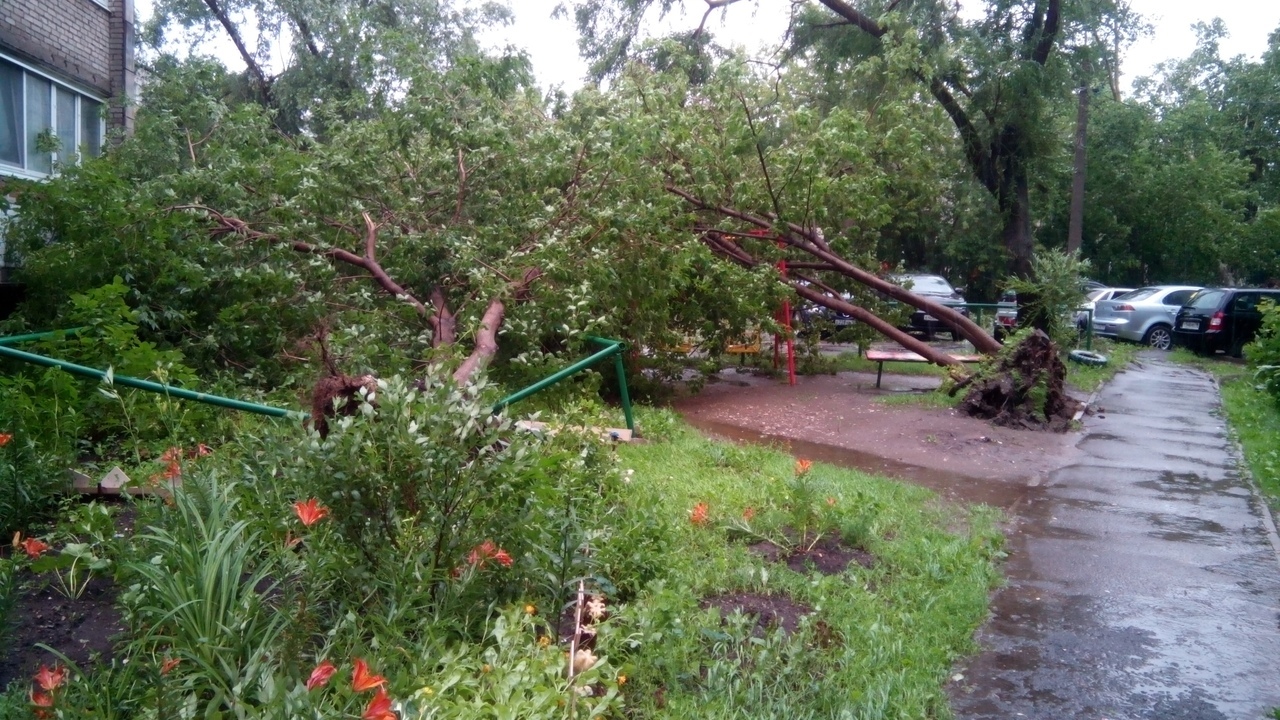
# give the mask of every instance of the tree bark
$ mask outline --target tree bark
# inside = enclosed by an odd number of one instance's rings
[[[453,378],[458,385],[466,384],[476,372],[486,366],[498,350],[497,334],[505,315],[505,306],[501,300],[493,299],[485,312],[476,333],[473,351],[454,373]]]
[[[985,354],[997,353],[1002,346],[984,330],[967,318],[951,308],[915,294],[854,265],[830,250],[829,245],[814,231],[789,223],[784,223],[786,230],[775,237],[756,238],[737,233],[728,233],[732,236],[752,240],[779,241],[808,254],[829,268],[886,296],[921,310],[935,317],[973,344],[976,350]],[[774,222],[730,207],[709,205],[687,191],[668,185],[666,190],[684,199],[696,208],[746,222],[761,229],[775,231]],[[722,241],[717,249],[723,254],[727,253],[736,260],[755,262],[754,258],[735,243]],[[703,236],[714,238],[722,233],[717,229],[709,229]],[[839,312],[848,312],[840,307]]]
[[[1068,255],[1078,253],[1082,246],[1084,199],[1086,175],[1086,155],[1089,88],[1083,85],[1079,90],[1078,109],[1074,154],[1073,183],[1069,217],[1069,229],[1067,243],[1067,251]]]

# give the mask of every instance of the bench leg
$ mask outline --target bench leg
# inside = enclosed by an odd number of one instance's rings
[[[881,381],[884,361],[878,361],[878,367],[877,374],[876,387],[878,390],[881,386]]]

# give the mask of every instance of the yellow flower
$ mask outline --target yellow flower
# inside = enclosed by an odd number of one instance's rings
[[[492,669],[491,665],[487,663],[483,665],[481,669],[483,673],[488,673],[492,671]]]
[[[429,697],[435,694],[432,688],[427,685],[419,690],[419,694]]]
[[[524,612],[528,615],[532,615],[536,613],[536,607],[531,604],[527,604],[524,608]]]
[[[550,640],[548,636],[542,635],[544,636],[539,636],[538,641],[537,640],[539,646],[544,648],[549,646]]]
[[[627,681],[627,677],[624,673],[617,676],[617,684],[620,686],[625,685]]]

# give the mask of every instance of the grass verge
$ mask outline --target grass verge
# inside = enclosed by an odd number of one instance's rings
[[[1130,343],[1108,340],[1104,338],[1094,338],[1092,351],[1108,357],[1107,365],[1100,366],[1089,366],[1067,359],[1067,383],[1083,392],[1091,393],[1097,390],[1128,365],[1142,348],[1142,346]]]
[[[988,593],[1000,577],[996,567],[1002,540],[996,528],[997,511],[984,507],[964,508],[940,503],[931,491],[832,466],[817,465],[797,483],[793,458],[778,450],[708,441],[676,421],[646,417],[646,426],[667,425],[662,441],[618,448],[633,489],[632,502],[651,505],[657,515],[671,518],[677,534],[667,577],[644,591],[627,608],[623,631],[647,649],[632,657],[635,683],[627,697],[630,717],[887,718],[950,716],[944,686],[955,660],[974,649],[973,633],[986,616]],[[747,551],[748,543],[764,538],[782,539],[807,513],[822,519],[844,543],[864,549],[876,558],[869,568],[855,565],[838,576],[798,572]],[[763,632],[751,618],[701,608],[700,597],[742,595],[785,598],[812,609],[795,633]],[[707,517],[704,524],[693,523],[696,507]]]
[[[1169,355],[1174,361],[1194,366],[1213,374],[1218,378],[1221,389],[1223,410],[1242,447],[1245,460],[1260,488],[1273,507],[1280,507],[1280,407],[1268,393],[1256,387],[1249,367],[1222,357],[1212,358],[1197,356],[1184,349],[1178,349]]]

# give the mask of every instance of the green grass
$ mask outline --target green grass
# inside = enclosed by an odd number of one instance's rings
[[[1274,506],[1280,503],[1280,410],[1274,398],[1265,392],[1256,388],[1249,375],[1245,374],[1221,383],[1224,411],[1243,448],[1245,460],[1264,494],[1268,496]]]
[[[1084,392],[1094,392],[1128,365],[1142,348],[1140,345],[1117,341],[1110,341],[1103,338],[1094,338],[1092,351],[1107,356],[1108,364],[1099,367],[1089,366],[1067,360],[1067,383]]]
[[[674,548],[665,579],[642,592],[621,615],[617,631],[644,646],[630,658],[629,718],[935,718],[951,716],[943,687],[956,659],[974,650],[973,633],[986,616],[989,591],[1000,578],[996,567],[1002,540],[996,528],[998,512],[986,507],[961,507],[942,503],[931,491],[850,470],[816,463],[802,488],[794,480],[794,458],[774,449],[708,441],[675,420],[644,417],[647,427],[665,427],[661,441],[618,448],[620,463],[631,471],[632,501],[649,505],[675,529]],[[748,553],[741,535],[779,537],[782,526],[794,526],[797,509],[808,506],[849,542],[863,546],[877,558],[873,568],[854,566],[843,575],[801,574]],[[699,598],[734,591],[787,596],[815,610],[794,635],[753,632],[751,622],[698,609]],[[690,523],[690,510],[706,502],[711,522],[701,527]],[[741,518],[748,507],[756,514],[749,524]]]
[[[897,393],[883,396],[876,399],[877,403],[890,406],[912,406],[939,409],[949,409],[958,406],[965,396],[964,392],[959,392],[954,395],[950,395],[944,390],[940,389],[935,391],[923,392]]]

